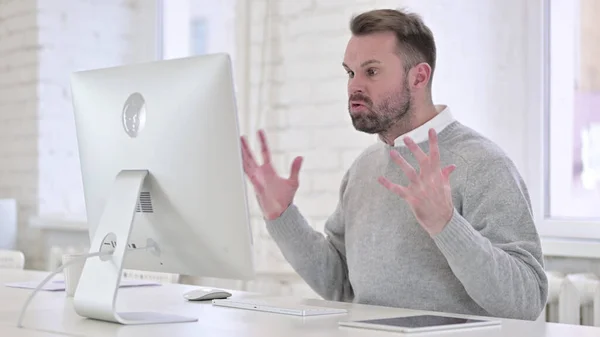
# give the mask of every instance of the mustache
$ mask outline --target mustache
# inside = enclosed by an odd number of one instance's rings
[[[360,93],[356,93],[349,96],[349,102],[352,101],[357,101],[364,102],[364,104],[370,107],[374,104],[373,103],[371,99],[367,96]]]

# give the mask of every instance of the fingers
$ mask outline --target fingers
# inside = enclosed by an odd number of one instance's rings
[[[241,138],[241,142],[243,165],[244,171],[248,174],[249,172],[257,167],[257,164],[253,156],[246,139],[243,135]]]
[[[450,178],[449,177],[456,168],[456,166],[454,165],[450,165],[442,169],[442,175],[444,180],[446,181]]]
[[[271,162],[271,157],[264,130],[259,130],[258,134],[260,142],[261,150],[262,155],[264,164],[267,164]]]
[[[393,193],[399,196],[409,203],[411,206],[416,204],[417,200],[415,197],[410,194],[408,188],[393,183],[386,178],[381,175],[378,179],[379,183],[389,190]]]
[[[429,163],[431,172],[438,172],[440,168],[440,155],[438,141],[437,134],[434,129],[429,129]]]
[[[398,165],[399,165],[402,170],[411,182],[412,182],[416,183],[418,180],[418,176],[415,170],[397,151],[393,150],[390,153],[393,161]]]
[[[393,183],[386,178],[382,176],[378,178],[379,183],[385,187],[387,189],[403,198],[407,197],[408,196],[408,192],[407,188],[404,187]]]
[[[404,142],[409,149],[415,157],[419,163],[422,168],[426,162],[427,162],[428,158],[427,156],[417,144],[409,137],[404,137]]]
[[[302,157],[296,157],[292,163],[290,175],[290,180],[297,183],[299,180],[299,174],[303,159]]]
[[[247,140],[243,135],[241,138],[242,148],[242,156],[244,168],[245,172],[247,173],[257,168],[258,165],[253,155]],[[271,156],[270,152],[264,131],[260,130],[258,134],[261,150],[261,154],[263,158],[263,164],[270,164],[271,160]]]

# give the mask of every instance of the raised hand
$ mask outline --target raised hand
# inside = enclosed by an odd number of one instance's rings
[[[302,157],[296,157],[292,164],[289,178],[284,178],[278,175],[273,166],[271,160],[271,156],[264,131],[260,130],[258,134],[261,146],[261,150],[263,161],[263,165],[258,165],[252,153],[245,137],[241,137],[243,165],[245,172],[253,186],[260,206],[265,219],[270,220],[278,218],[289,206],[292,202],[299,185],[299,173],[302,162]]]
[[[442,231],[445,226],[451,219],[454,211],[449,180],[449,177],[456,167],[452,165],[440,169],[440,156],[437,135],[434,129],[429,129],[429,137],[430,153],[428,157],[413,140],[407,137],[403,141],[418,161],[419,167],[419,173],[396,151],[392,149],[391,154],[393,161],[398,164],[410,181],[409,185],[405,187],[393,183],[383,176],[377,180],[385,187],[405,200],[410,206],[416,218],[421,225],[430,235],[434,235]]]

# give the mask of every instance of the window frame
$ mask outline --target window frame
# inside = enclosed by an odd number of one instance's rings
[[[559,109],[558,104],[573,106],[573,95],[567,94],[573,92],[573,82],[576,78],[572,71],[557,71],[559,62],[553,63],[553,56],[560,52],[570,54],[565,57],[575,57],[574,49],[577,45],[574,34],[570,35],[573,41],[568,41],[568,33],[560,34],[560,27],[551,24],[560,5],[566,4],[565,0],[536,0],[527,2],[530,40],[528,54],[528,64],[530,71],[530,114],[527,119],[529,135],[529,140],[526,151],[529,159],[526,177],[537,227],[542,240],[543,254],[550,256],[600,258],[600,221],[551,218],[550,213],[550,177],[549,172],[551,165],[549,150],[551,142],[550,133],[550,119],[553,109]],[[574,46],[570,53],[563,48],[565,44]],[[560,44],[561,48],[552,48],[556,46]],[[562,10],[561,15],[566,14]]]

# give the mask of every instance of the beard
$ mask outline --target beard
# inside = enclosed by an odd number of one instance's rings
[[[410,116],[412,108],[412,101],[408,87],[406,82],[400,92],[393,93],[388,96],[379,104],[375,106],[372,100],[365,95],[359,93],[351,95],[349,99],[348,108],[350,112],[351,106],[350,101],[362,101],[368,111],[366,111],[354,114],[350,113],[351,118],[353,125],[356,130],[370,134],[380,134],[386,132],[394,125]]]

